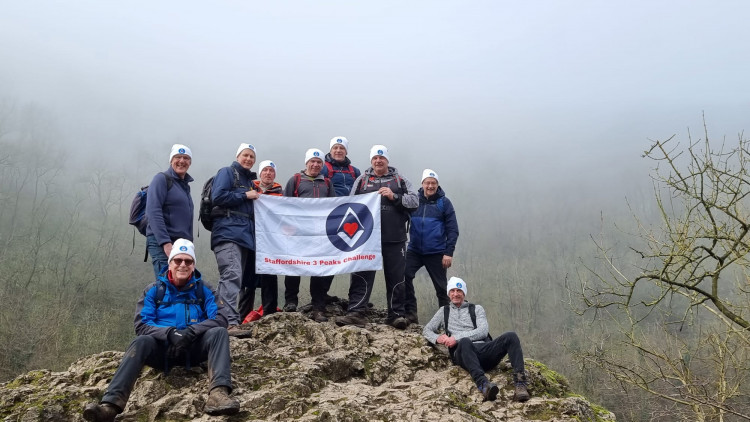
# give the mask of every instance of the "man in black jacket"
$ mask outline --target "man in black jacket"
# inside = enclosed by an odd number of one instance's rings
[[[370,155],[371,167],[356,179],[352,188],[351,195],[378,192],[381,196],[381,244],[384,275],[386,287],[388,315],[386,323],[398,329],[405,329],[408,325],[405,309],[405,284],[404,280],[405,264],[405,249],[407,237],[407,224],[410,212],[418,206],[418,199],[408,180],[398,173],[397,169],[389,165],[389,153],[384,145],[376,145],[371,148]],[[367,321],[364,315],[374,285],[375,271],[363,271],[351,273],[348,310],[347,315],[337,318],[336,322],[338,326],[351,325],[364,327]]]

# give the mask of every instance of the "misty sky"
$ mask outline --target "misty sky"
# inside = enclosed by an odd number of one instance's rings
[[[571,179],[610,185],[646,163],[639,156],[652,139],[664,139],[674,134],[702,136],[702,112],[714,138],[732,138],[747,127],[750,105],[748,21],[750,4],[744,1],[528,2],[486,1],[127,1],[0,1],[0,102],[40,107],[52,115],[60,129],[62,143],[75,155],[121,152],[129,167],[142,168],[144,181],[167,166],[169,146],[178,141],[190,145],[194,154],[194,175],[199,182],[232,161],[239,142],[250,142],[258,146],[258,159],[274,159],[280,166],[280,182],[302,168],[304,151],[311,146],[327,150],[329,138],[344,135],[351,141],[350,157],[359,168],[367,168],[369,147],[377,142],[390,146],[392,163],[416,183],[424,167],[437,169],[443,185],[457,190],[460,182],[554,184]]]

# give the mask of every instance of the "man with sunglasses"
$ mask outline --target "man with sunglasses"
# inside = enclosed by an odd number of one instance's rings
[[[95,422],[112,422],[125,408],[128,398],[144,364],[167,371],[173,366],[189,366],[208,361],[209,395],[203,411],[211,415],[231,415],[240,412],[240,403],[229,396],[232,386],[230,368],[231,362],[227,329],[228,322],[223,308],[217,306],[214,292],[202,281],[200,272],[195,269],[195,253],[193,243],[185,239],[178,239],[174,243],[168,259],[168,267],[153,284],[147,286],[137,305],[134,325],[137,336],[128,349],[100,403],[91,403],[85,406],[83,416],[85,420]]]

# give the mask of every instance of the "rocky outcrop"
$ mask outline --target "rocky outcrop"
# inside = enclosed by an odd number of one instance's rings
[[[145,367],[124,412],[118,421],[229,420],[370,421],[615,421],[614,415],[591,404],[582,397],[570,394],[567,380],[532,359],[526,359],[532,399],[524,404],[512,402],[511,369],[505,362],[488,374],[502,389],[496,402],[483,402],[467,372],[451,364],[448,357],[433,348],[421,337],[421,327],[413,325],[404,332],[375,322],[364,329],[353,327],[336,327],[334,323],[315,323],[300,313],[279,313],[246,325],[252,332],[252,337],[244,339],[231,338],[234,396],[240,400],[243,409],[239,415],[223,418],[204,415],[202,410],[207,394],[206,369],[200,366],[189,369],[175,368],[168,374]],[[105,352],[77,360],[66,372],[32,371],[0,386],[0,419],[7,421],[81,421],[80,413],[85,403],[101,397],[122,356],[123,352]],[[379,321],[383,313],[372,312],[372,320]]]

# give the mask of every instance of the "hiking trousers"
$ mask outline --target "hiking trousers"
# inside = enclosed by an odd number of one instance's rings
[[[386,287],[388,318],[405,317],[404,299],[405,287],[404,275],[405,267],[405,242],[382,243],[382,249],[383,269]],[[350,281],[348,311],[364,313],[370,300],[375,278],[376,271],[359,271],[351,274]]]
[[[269,274],[260,274],[261,301],[263,308],[263,316],[270,315],[277,312],[278,306],[278,279],[277,275]]]
[[[238,309],[240,316],[239,320],[244,321],[248,314],[254,309],[254,305],[257,287],[261,287],[261,301],[264,316],[272,314],[276,312],[278,307],[278,280],[277,275],[261,274],[256,275],[259,286],[251,287],[243,287],[240,293],[240,297]]]
[[[478,385],[486,379],[485,372],[495,368],[507,353],[511,364],[515,373],[524,371],[524,359],[520,341],[515,332],[507,332],[489,342],[473,342],[468,338],[462,338],[454,348],[450,350],[453,362],[468,371],[474,381]]]
[[[162,272],[164,266],[168,265],[168,258],[164,251],[163,247],[159,245],[154,235],[148,235],[146,238],[146,245],[148,254],[152,257],[152,263],[156,279],[157,279]]]
[[[434,287],[439,307],[449,305],[450,301],[447,295],[447,270],[443,267],[442,262],[444,254],[419,254],[412,251],[408,250],[406,254],[405,279],[405,312],[417,314],[417,303],[413,281],[418,270],[424,266],[430,277]]]
[[[102,400],[104,402],[113,404],[124,410],[135,383],[144,365],[166,371],[173,366],[184,366],[197,365],[203,362],[208,361],[209,390],[219,386],[225,386],[232,390],[230,367],[231,363],[228,332],[224,327],[214,327],[207,331],[197,339],[185,353],[173,360],[168,359],[166,355],[168,344],[151,336],[143,335],[136,337],[129,346]]]
[[[313,310],[323,311],[325,308],[327,295],[332,283],[334,276],[310,276],[310,293]],[[301,280],[301,276],[285,276],[285,303],[293,303],[298,306],[298,297]]]
[[[239,313],[239,299],[240,291],[245,287],[255,288],[255,251],[245,248],[234,242],[222,242],[215,246],[214,250],[220,275],[217,291],[218,299],[225,308],[229,326],[238,325],[242,322]]]

